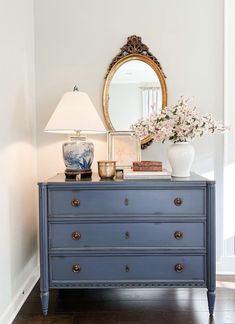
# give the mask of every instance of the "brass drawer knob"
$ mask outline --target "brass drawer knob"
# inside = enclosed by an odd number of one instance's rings
[[[80,200],[78,199],[74,199],[71,201],[71,205],[74,207],[76,207],[80,206]]]
[[[74,264],[72,267],[72,271],[75,273],[79,273],[81,270],[81,266],[78,264]]]
[[[125,265],[125,272],[130,272],[130,267],[127,265]]]
[[[174,199],[174,203],[177,207],[181,206],[183,202],[182,198],[177,197],[177,198]]]
[[[176,231],[174,234],[175,239],[179,240],[183,238],[183,232],[179,231]]]
[[[81,233],[77,231],[76,231],[72,233],[72,238],[75,240],[79,240],[81,237]]]
[[[176,264],[175,267],[175,271],[179,273],[183,271],[184,270],[184,266],[181,264]]]

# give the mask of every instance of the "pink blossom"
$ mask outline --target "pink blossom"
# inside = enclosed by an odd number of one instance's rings
[[[167,140],[174,142],[186,142],[191,141],[200,136],[217,132],[223,132],[229,129],[229,128],[223,125],[223,123],[217,120],[210,114],[201,115],[195,107],[190,106],[190,99],[186,99],[181,97],[177,104],[171,107],[167,107],[159,114],[154,114],[145,119],[141,119],[132,125],[131,128],[137,137],[141,139],[145,138],[149,136],[153,137],[155,141],[159,141],[163,142]]]

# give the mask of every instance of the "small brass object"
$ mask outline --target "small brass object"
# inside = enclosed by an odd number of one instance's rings
[[[78,199],[74,199],[71,201],[71,205],[74,207],[76,207],[80,206],[80,200]]]
[[[125,265],[125,272],[130,272],[130,267],[127,265]]]
[[[98,171],[100,178],[104,180],[106,179],[108,180],[113,179],[116,173],[116,161],[98,161]]]
[[[123,170],[116,170],[116,173],[115,178],[118,179],[123,179]]]
[[[177,207],[181,206],[183,202],[182,198],[177,197],[177,198],[174,199],[174,203]]]
[[[183,238],[183,232],[179,231],[176,231],[174,234],[175,239],[179,240]]]
[[[175,267],[175,271],[179,273],[183,271],[184,270],[184,266],[181,264],[176,264]]]
[[[129,202],[129,199],[127,198],[125,198],[124,202],[125,206],[128,206]]]
[[[75,273],[79,273],[81,270],[81,266],[78,264],[74,264],[72,267],[72,271]]]
[[[79,240],[81,237],[81,233],[77,231],[76,231],[72,233],[72,238],[75,240]]]
[[[129,239],[130,238],[130,234],[127,230],[127,232],[125,232],[125,239]]]

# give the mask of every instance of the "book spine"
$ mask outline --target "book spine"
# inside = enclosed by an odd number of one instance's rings
[[[162,166],[145,166],[147,167],[143,166],[133,166],[133,171],[162,171]]]
[[[153,166],[162,166],[162,162],[158,161],[141,161],[137,162],[135,161],[133,162],[133,166],[140,166],[138,167],[147,166],[145,167],[150,166],[148,167]]]

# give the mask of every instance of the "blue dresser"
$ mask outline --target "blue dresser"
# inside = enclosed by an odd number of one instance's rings
[[[101,181],[94,175],[92,180],[80,181],[65,181],[64,175],[60,175],[39,184],[40,228],[40,257],[41,275],[40,284],[43,314],[48,313],[49,289],[74,288],[171,287],[207,287],[209,313],[213,314],[215,298],[215,183],[199,176],[193,174],[191,178],[166,180],[127,180]]]

